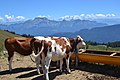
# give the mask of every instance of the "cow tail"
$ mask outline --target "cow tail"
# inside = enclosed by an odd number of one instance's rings
[[[8,42],[8,38],[6,38],[4,42],[5,47],[7,50],[7,46],[9,43]]]
[[[44,41],[41,41],[42,45],[42,49],[41,47],[40,53],[39,51],[38,54],[35,54],[34,51],[35,50],[33,50],[32,54],[35,58],[39,56],[41,56],[39,55],[43,52],[44,48]],[[32,48],[34,49],[34,47]]]
[[[34,61],[32,55],[30,55],[30,57],[31,61],[35,63],[35,59]]]
[[[37,39],[33,38],[32,39],[30,42],[30,45],[32,49],[33,47],[34,41]]]

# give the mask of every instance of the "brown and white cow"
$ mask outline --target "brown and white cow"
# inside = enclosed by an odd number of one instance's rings
[[[70,44],[72,48],[71,47],[71,52],[74,52],[76,56],[76,60],[75,58],[76,64],[76,68],[78,65],[78,52],[80,49],[82,53],[83,52],[86,50],[86,45],[83,39],[84,38],[82,38],[78,35],[77,37],[73,38],[68,38],[70,42]],[[85,50],[79,48],[83,46],[84,46],[85,48]],[[51,37],[54,39],[60,38],[58,37]],[[57,65],[58,67],[58,63],[57,61]]]
[[[78,52],[81,46],[84,46],[85,48],[84,52],[86,49],[86,44],[81,36],[78,35],[76,38],[69,38],[71,47],[72,47],[72,50],[71,51],[75,53],[76,57],[76,61],[75,59],[76,63],[76,68],[78,65]]]
[[[70,43],[68,39],[64,37],[53,39],[55,38],[47,37],[48,38],[37,36],[39,37],[33,37],[35,38],[31,41],[31,45],[34,52],[33,54],[35,58],[36,57],[38,59],[37,57],[40,57],[42,67],[44,75],[46,78],[46,80],[49,80],[48,74],[49,70],[49,68],[51,60],[53,61],[57,61],[60,60],[60,70],[62,71],[63,58],[64,58],[66,59],[67,69],[68,72],[71,72],[69,68],[69,59],[71,55],[71,48]]]
[[[33,53],[32,52],[32,51],[30,43],[32,42],[33,38],[29,38],[17,37],[10,37],[12,38],[7,38],[5,41],[5,48],[7,49],[8,53],[8,58],[9,66],[9,70],[12,71],[12,61],[14,53],[15,52],[17,52],[22,55],[27,56]],[[76,48],[80,46],[79,45],[81,45],[81,44],[84,45],[86,44],[84,43],[82,38],[78,36],[75,38],[69,38],[71,47],[73,48],[71,50],[72,52],[78,49]],[[51,37],[52,40],[55,40],[61,44],[62,44],[64,43],[60,43],[63,41],[60,42],[60,41],[59,37]],[[38,56],[36,59],[37,64],[36,62],[37,66],[37,67],[38,73],[39,71],[38,67],[40,63],[39,58]],[[60,70],[61,72],[62,70],[62,65],[63,61],[61,59],[61,62],[60,67],[61,65]],[[40,53],[40,50],[36,50],[39,51]],[[70,72],[69,69],[68,72]],[[54,59],[56,58],[55,56]],[[78,45],[76,44],[80,44]],[[45,46],[44,47],[45,49]]]
[[[32,50],[30,43],[32,42],[30,41],[34,39],[32,38],[18,37],[12,37],[5,39],[5,43],[4,41],[5,47],[8,53],[8,57],[9,69],[10,73],[12,70],[12,62],[14,54],[14,52],[16,52],[23,56],[27,56],[31,55],[33,51]],[[37,61],[38,60],[40,59],[37,59],[38,58],[40,58],[39,57],[35,58],[36,60],[36,62],[38,62],[35,64],[39,64],[38,63],[39,62],[41,61]],[[38,73],[40,73],[39,69],[37,68]],[[35,65],[38,67],[40,65]]]
[[[28,55],[32,54],[32,50],[30,44],[30,43],[32,39],[33,38],[16,37],[10,37],[12,38],[7,38],[5,41],[5,47],[8,52],[8,58],[9,66],[9,70],[12,71],[12,61],[14,53],[14,52],[18,52],[20,54],[24,56],[28,56]]]

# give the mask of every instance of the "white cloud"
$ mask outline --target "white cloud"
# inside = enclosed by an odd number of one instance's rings
[[[49,15],[45,16],[40,15],[36,17],[45,18],[51,19],[52,17]]]
[[[96,17],[106,17],[106,14],[95,14]]]
[[[62,20],[65,20],[63,19],[68,20],[74,19],[73,18],[73,16],[72,16],[67,15],[59,18]]]
[[[84,20],[89,19],[87,20],[96,19],[101,19],[108,18],[112,18],[116,16],[115,14],[103,14],[99,13],[101,14],[85,14],[75,15],[71,16],[67,15],[59,18],[61,20],[65,20],[78,19]]]
[[[13,15],[5,15],[5,22],[10,22],[21,21],[25,20],[25,17],[21,16],[16,16],[16,17]]]
[[[79,19],[84,20],[88,20],[101,19],[107,19],[114,18],[117,16],[114,14],[103,14],[100,13],[96,14],[86,14],[74,15],[70,16],[70,15],[63,16],[58,19],[61,20],[70,20],[75,19],[73,20]],[[27,20],[25,17],[20,15],[16,16],[8,14],[7,14],[3,17],[0,16],[0,22],[12,22],[19,21],[23,21]],[[54,18],[48,15],[46,16],[40,16],[42,15],[36,17],[41,17],[41,18],[45,17],[49,19],[54,19]]]
[[[5,15],[5,17],[6,21],[10,22],[14,21],[14,15]]]
[[[20,21],[25,20],[25,17],[21,16],[17,16],[16,19],[16,21]]]
[[[81,17],[85,16],[85,14],[80,14]]]
[[[78,15],[71,16],[67,15],[59,18],[61,19],[59,20],[67,20],[76,19],[80,19],[82,18]]]
[[[111,14],[111,16],[117,16],[115,14]]]
[[[80,19],[82,18],[78,15],[74,15],[73,18],[74,19]]]
[[[38,16],[38,17],[43,18],[48,16],[40,16],[42,15]]]
[[[4,20],[0,15],[0,22],[4,21]]]

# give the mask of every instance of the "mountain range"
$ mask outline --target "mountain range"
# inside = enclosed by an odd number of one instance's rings
[[[22,23],[18,23],[9,25],[2,24],[0,25],[0,29],[2,29],[6,30],[6,29],[10,31],[12,31],[18,34],[23,34],[38,35],[44,35],[42,36],[50,35],[61,32],[74,32],[78,31],[82,29],[90,29],[95,27],[99,27],[107,25],[107,24],[102,23],[98,23],[94,21],[84,20],[76,19],[78,20],[68,20],[70,21],[65,20],[59,21],[53,20],[49,20],[49,19],[45,17],[41,18],[42,17],[38,17],[32,20],[28,20]]]
[[[4,30],[8,30],[14,32],[18,34],[29,34],[33,36],[41,35],[42,36],[58,36],[75,37],[76,35],[80,35],[87,41],[103,42],[107,42],[116,41],[120,40],[120,36],[119,38],[120,32],[120,24],[114,25],[108,25],[104,23],[99,23],[95,21],[85,20],[79,20],[81,19],[73,20],[74,19],[70,20],[65,20],[59,21],[55,20],[51,20],[47,18],[43,17],[44,18],[38,17],[32,20],[28,20],[24,22],[17,23],[6,25],[8,24],[0,24],[0,29]]]
[[[57,33],[51,36],[59,36],[72,37],[76,37],[74,36],[79,35],[83,37],[85,41],[90,41],[102,43],[112,42],[116,41],[120,41],[120,24],[117,24],[115,25],[106,26],[102,27],[98,27],[90,29],[83,29],[79,31],[77,31],[73,33],[68,32],[67,34],[67,32],[63,33]]]

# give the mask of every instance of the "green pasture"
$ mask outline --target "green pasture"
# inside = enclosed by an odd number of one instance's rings
[[[113,47],[108,47],[105,45],[98,45],[94,46],[92,45],[88,45],[88,49],[93,50],[98,50],[111,51],[118,51],[119,52],[120,51],[120,47],[112,48]]]

